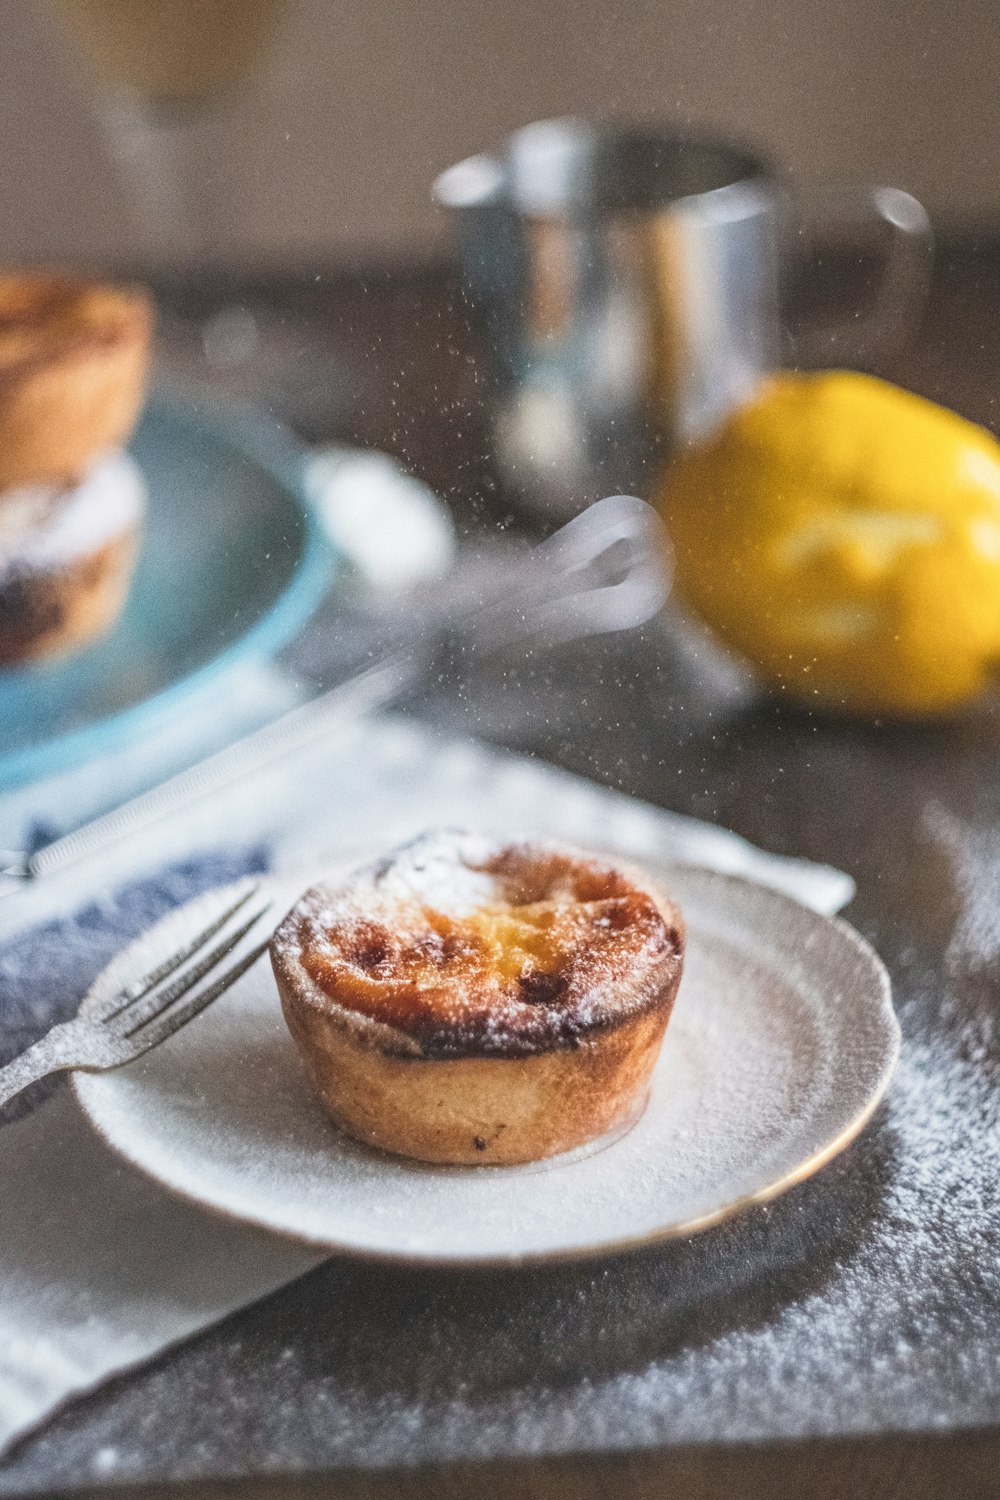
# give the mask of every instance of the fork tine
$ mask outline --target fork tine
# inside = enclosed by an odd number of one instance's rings
[[[176,952],[169,956],[147,973],[110,997],[91,1013],[95,1022],[105,1022],[111,1020],[160,983],[196,953],[230,921],[260,890],[260,883],[256,882],[217,918]]]
[[[127,1038],[160,1015],[185,994],[232,952],[272,904],[269,900],[234,931],[189,969],[184,970],[165,988],[150,992],[115,1015],[108,1024],[119,1034]]]
[[[270,939],[259,944],[215,981],[209,988],[194,995],[185,1004],[174,1007],[165,1014],[161,1014],[128,1035],[129,1043],[136,1048],[132,1057],[138,1057],[155,1047],[182,1028],[228,989],[251,968],[268,948]]]

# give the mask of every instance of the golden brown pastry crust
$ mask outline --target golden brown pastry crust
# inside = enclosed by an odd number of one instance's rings
[[[640,1114],[681,976],[684,940],[681,915],[641,877],[574,851],[533,843],[500,846],[474,834],[431,834],[337,887],[315,887],[298,902],[275,933],[271,953],[284,1011],[319,1096],[341,1128],[372,1145],[432,1162],[476,1164],[524,1162],[563,1152],[629,1124]]]
[[[57,655],[82,647],[104,634],[117,619],[125,600],[138,546],[135,532],[112,541],[47,575],[0,581],[0,667]]]
[[[72,483],[81,478],[96,458],[126,443],[143,401],[153,322],[152,302],[142,290],[107,286],[67,277],[35,274],[0,276],[0,506],[7,490],[27,484],[54,481]]]

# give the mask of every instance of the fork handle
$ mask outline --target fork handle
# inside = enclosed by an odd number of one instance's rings
[[[71,1066],[73,1061],[70,1049],[66,1046],[69,1024],[53,1026],[49,1032],[0,1070],[0,1107],[8,1103],[30,1085]]]

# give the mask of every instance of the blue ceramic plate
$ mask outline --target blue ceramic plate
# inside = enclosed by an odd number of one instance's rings
[[[147,733],[197,695],[250,660],[266,657],[297,632],[323,595],[334,561],[302,490],[300,450],[286,432],[263,417],[160,395],[151,400],[129,448],[147,480],[148,506],[139,561],[125,611],[111,634],[87,650],[62,661],[0,673],[0,786],[10,786],[94,757]]]

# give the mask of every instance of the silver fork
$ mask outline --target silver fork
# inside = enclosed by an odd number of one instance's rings
[[[44,1036],[0,1071],[0,1107],[30,1085],[56,1072],[79,1069],[96,1073],[116,1068],[142,1056],[182,1028],[233,985],[258,960],[268,946],[270,934],[204,988],[196,988],[232,953],[273,905],[269,897],[247,917],[246,911],[261,890],[256,883],[197,935],[140,978],[70,1020],[52,1027]],[[219,942],[207,948],[221,934]]]

